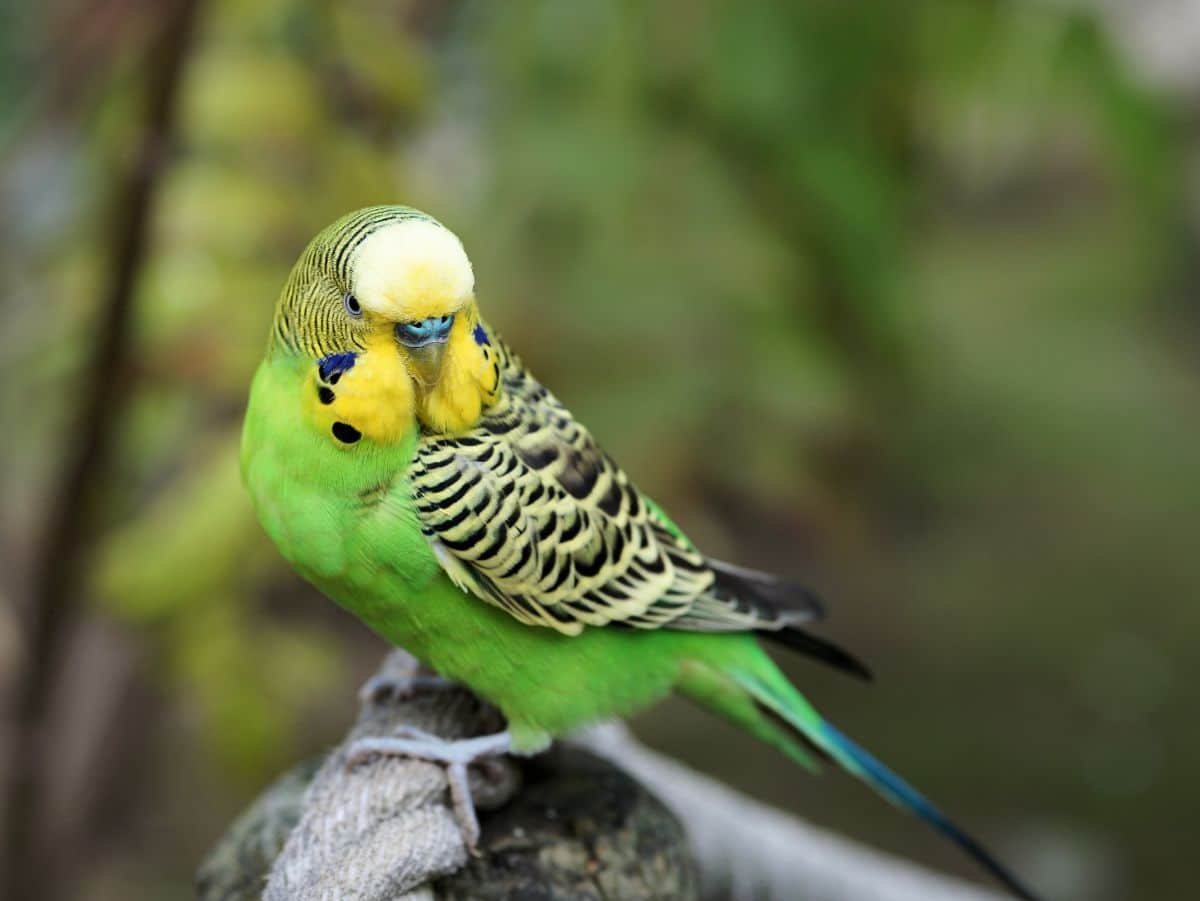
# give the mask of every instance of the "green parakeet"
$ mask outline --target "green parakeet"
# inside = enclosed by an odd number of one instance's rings
[[[676,690],[725,717],[808,768],[831,759],[890,800],[935,825],[1022,898],[1033,896],[997,861],[912,788],[822,718],[759,646],[759,637],[777,641],[848,671],[865,672],[851,656],[802,628],[822,613],[818,600],[797,584],[705,557],[657,505],[643,494],[563,405],[530,374],[479,314],[470,262],[458,238],[429,216],[405,207],[379,206],[349,214],[322,231],[302,253],[280,294],[266,356],[253,381],[242,441],[242,472],[262,524],[288,561],[309,581],[388,640],[495,705],[507,717],[507,732],[453,744],[413,735],[373,740],[362,751],[422,756],[449,764],[469,837],[476,828],[462,775],[466,764],[486,753],[536,753],[555,737],[600,719],[633,714]]]

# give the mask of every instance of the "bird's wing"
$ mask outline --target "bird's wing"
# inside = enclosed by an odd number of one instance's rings
[[[644,628],[668,627],[709,631],[780,629],[817,617],[820,605],[809,595],[783,603],[793,586],[767,575],[707,560],[636,488],[581,424],[497,341],[504,390],[474,429],[459,436],[424,435],[419,442],[409,479],[423,529],[444,569],[458,586],[502,608],[521,621],[576,635],[583,627],[616,624]]]

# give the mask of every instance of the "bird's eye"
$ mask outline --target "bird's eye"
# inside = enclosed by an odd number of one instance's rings
[[[437,317],[431,317],[418,321],[398,323],[395,328],[395,333],[399,341],[409,347],[417,348],[436,343],[446,343],[455,317],[451,314]]]
[[[362,314],[362,309],[360,304],[356,297],[351,293],[347,292],[343,297],[343,304],[346,311],[352,318],[359,318]]]

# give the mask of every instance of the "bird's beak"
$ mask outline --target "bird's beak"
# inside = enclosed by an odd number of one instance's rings
[[[419,347],[412,347],[407,350],[410,359],[416,371],[416,375],[418,380],[424,388],[430,388],[437,384],[440,378],[443,360],[448,341],[444,339],[432,341]]]
[[[419,320],[399,322],[393,327],[397,341],[405,347],[416,371],[415,375],[425,389],[429,389],[439,381],[445,351],[455,319],[454,313]]]

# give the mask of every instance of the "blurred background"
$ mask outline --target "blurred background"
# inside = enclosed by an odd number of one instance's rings
[[[308,238],[343,211],[393,201],[424,208],[459,233],[472,256],[485,315],[637,479],[711,554],[807,579],[832,602],[828,633],[873,664],[878,682],[868,688],[791,659],[789,671],[833,720],[910,778],[1058,901],[1179,898],[1192,894],[1200,696],[1200,304],[1200,3],[910,0],[615,3],[239,0],[63,0],[0,7],[0,670],[7,898],[188,899],[195,864],[233,818],[277,773],[338,738],[354,716],[356,687],[385,652],[381,641],[293,576],[261,533],[239,483],[236,448],[244,399],[285,273]],[[676,701],[634,722],[644,740],[750,793],[877,846],[974,879],[976,871],[938,837],[840,776],[812,780],[745,736]]]

